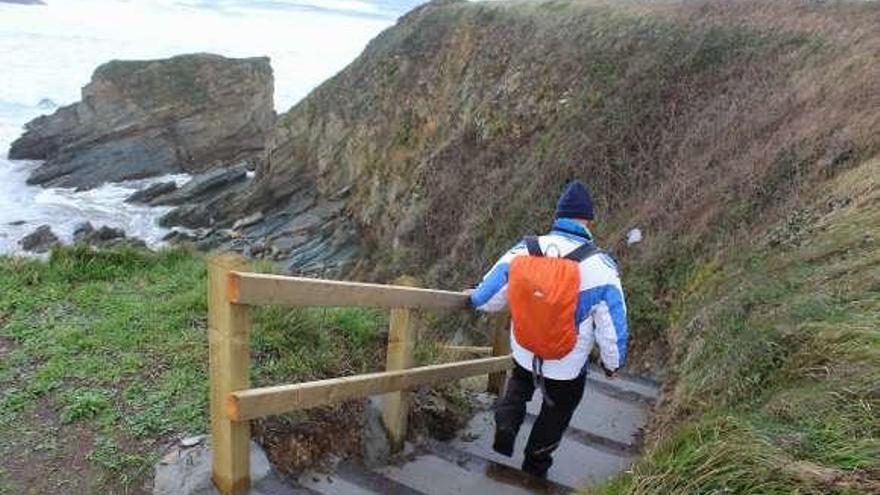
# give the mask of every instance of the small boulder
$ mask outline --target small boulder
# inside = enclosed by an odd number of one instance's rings
[[[102,248],[106,249],[127,247],[132,248],[147,248],[146,242],[141,239],[128,237],[124,230],[119,228],[114,228],[106,225],[96,229],[88,221],[75,226],[73,237],[75,243],[87,245],[96,248]]]
[[[110,227],[105,225],[95,231],[91,238],[92,242],[104,242],[113,240],[118,239],[123,239],[127,236],[124,230]]]
[[[202,444],[207,439],[207,435],[198,435],[182,438],[179,442],[182,447],[189,448]]]
[[[258,256],[262,254],[266,251],[266,245],[261,242],[255,242],[248,247],[245,251],[245,256],[253,258]]]
[[[49,225],[42,225],[33,232],[20,240],[19,243],[24,250],[39,253],[44,253],[53,247],[61,244],[60,240],[54,233]]]
[[[177,182],[171,181],[153,184],[144,189],[137,191],[124,200],[127,203],[140,203],[145,204],[155,200],[160,197],[178,190]]]
[[[258,212],[238,220],[233,224],[232,230],[238,230],[253,225],[257,223],[263,219],[263,214],[260,212]]]
[[[73,239],[74,243],[88,242],[88,239],[94,234],[95,230],[93,226],[90,222],[83,222],[76,225],[73,232]]]
[[[309,237],[306,235],[291,236],[293,235],[284,235],[272,241],[272,246],[277,249],[279,253],[285,254],[289,253],[298,246],[308,241]]]
[[[182,442],[173,445],[169,448],[155,467],[155,472],[152,495],[209,495],[218,493],[211,480],[212,468],[212,454],[210,446],[210,438],[206,438],[191,445],[186,445]],[[250,475],[254,488],[253,493],[260,493],[260,483],[272,475],[272,469],[265,452],[259,445],[251,440],[250,445]]]
[[[192,242],[196,240],[196,236],[186,232],[179,230],[174,229],[162,238],[163,241],[175,244],[177,243]]]
[[[197,175],[181,187],[170,193],[161,196],[149,201],[150,206],[169,205],[180,205],[186,203],[198,202],[203,197],[240,182],[246,180],[246,164],[242,163],[228,168],[218,168],[205,173]]]
[[[363,462],[370,467],[386,465],[392,453],[392,447],[387,429],[385,427],[382,419],[381,398],[374,396],[369,398],[366,409],[366,419],[361,438]]]
[[[180,226],[191,229],[208,227],[213,224],[213,219],[211,213],[203,205],[197,204],[187,204],[176,208],[163,215],[159,220],[159,225],[165,227]]]

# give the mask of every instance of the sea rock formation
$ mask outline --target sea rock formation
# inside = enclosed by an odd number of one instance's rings
[[[165,181],[153,184],[143,189],[137,191],[126,198],[125,202],[130,203],[139,203],[143,204],[148,203],[159,197],[170,193],[176,191],[178,187],[176,182],[172,181]]]
[[[101,249],[125,247],[136,248],[142,248],[147,246],[143,240],[133,237],[128,237],[124,230],[104,225],[97,229],[89,222],[84,222],[74,227],[73,235],[73,244],[82,244]]]
[[[82,100],[29,122],[23,135],[12,144],[8,155],[12,159],[33,159],[46,160],[30,177],[28,183],[59,187],[93,188],[103,183],[181,172],[199,173],[255,156],[263,150],[266,138],[274,123],[273,96],[273,77],[268,58],[232,59],[210,54],[190,54],[162,60],[140,61],[113,61],[97,67],[90,82],[82,90]]]
[[[52,230],[50,225],[42,225],[20,240],[19,243],[24,250],[36,253],[44,253],[48,251],[53,247],[61,244],[60,240]]]

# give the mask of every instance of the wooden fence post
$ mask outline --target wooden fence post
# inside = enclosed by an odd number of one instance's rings
[[[414,320],[411,310],[407,308],[393,308],[390,314],[386,366],[387,371],[406,369],[412,367],[415,342],[415,327]],[[398,452],[403,449],[406,437],[409,406],[409,391],[403,390],[383,395],[382,403],[382,415],[384,424],[388,433],[392,451]],[[395,281],[399,285],[416,286],[415,278],[407,277],[402,277]]]
[[[245,492],[250,489],[250,430],[248,422],[234,422],[229,419],[226,410],[227,401],[231,392],[249,388],[250,348],[249,343],[250,323],[248,306],[230,303],[227,294],[228,274],[232,271],[243,271],[247,269],[247,262],[243,257],[236,255],[222,255],[210,259],[208,265],[208,314],[210,398],[212,465],[212,480],[219,491],[226,495]]]
[[[497,321],[493,322],[492,345],[492,356],[502,356],[510,354],[511,350],[510,345],[510,326],[509,319],[506,315],[497,317]],[[487,392],[502,396],[506,385],[507,375],[507,371],[489,374]]]

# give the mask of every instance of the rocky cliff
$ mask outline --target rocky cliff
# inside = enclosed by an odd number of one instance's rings
[[[24,135],[12,144],[9,155],[13,159],[37,159],[46,161],[29,177],[29,183],[61,187],[92,188],[103,183],[180,172],[196,173],[251,157],[263,150],[265,140],[274,123],[272,72],[268,58],[232,59],[210,54],[197,54],[150,61],[112,61],[97,68],[90,82],[82,90],[82,100],[28,123]]]
[[[560,186],[572,176],[590,182],[600,205],[602,244],[619,248],[623,232],[635,225],[646,231],[645,256],[673,258],[728,235],[756,235],[756,229],[782,214],[802,188],[851,166],[880,149],[880,96],[875,85],[880,65],[869,62],[875,37],[852,38],[835,28],[850,22],[854,32],[876,32],[877,9],[865,5],[839,8],[799,3],[728,2],[669,5],[627,3],[614,7],[599,3],[571,1],[475,3],[442,0],[417,8],[375,39],[356,61],[279,118],[265,157],[259,165],[256,190],[245,203],[245,210],[277,210],[305,195],[344,200],[343,223],[356,230],[367,255],[361,259],[360,276],[383,279],[402,272],[423,274],[431,283],[454,286],[472,282],[496,255],[524,233],[545,230]]]
[[[524,234],[545,231],[560,187],[573,176],[591,183],[599,209],[598,243],[615,251],[621,261],[631,332],[629,368],[657,370],[660,361],[665,382],[641,461],[599,493],[880,493],[880,465],[878,461],[880,357],[876,330],[880,295],[880,201],[880,7],[877,3],[776,1],[634,2],[567,1],[474,3],[436,0],[412,12],[373,41],[355,62],[280,117],[245,210],[282,211],[308,197],[311,203],[333,198],[343,204],[333,223],[355,229],[361,246],[356,267],[344,276],[391,280],[396,274],[416,274],[428,286],[458,289],[474,283],[501,253]],[[629,248],[620,240],[630,227],[640,227],[646,240]]]

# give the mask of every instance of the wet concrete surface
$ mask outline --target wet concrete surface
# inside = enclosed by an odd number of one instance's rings
[[[546,480],[537,479],[521,471],[522,454],[531,426],[540,410],[542,401],[539,392],[527,406],[528,415],[518,438],[514,458],[499,455],[491,449],[494,425],[491,407],[487,406],[478,412],[456,438],[448,442],[428,440],[418,445],[409,445],[399,461],[391,465],[370,469],[352,461],[341,461],[328,473],[306,473],[293,482],[298,491],[292,493],[354,495],[393,494],[406,495],[436,495],[469,494],[490,495],[563,494],[601,483],[631,466],[637,454],[638,437],[650,413],[650,409],[658,394],[658,384],[636,377],[621,377],[611,381],[595,370],[589,374],[585,394],[561,443],[554,456],[555,462]]]

